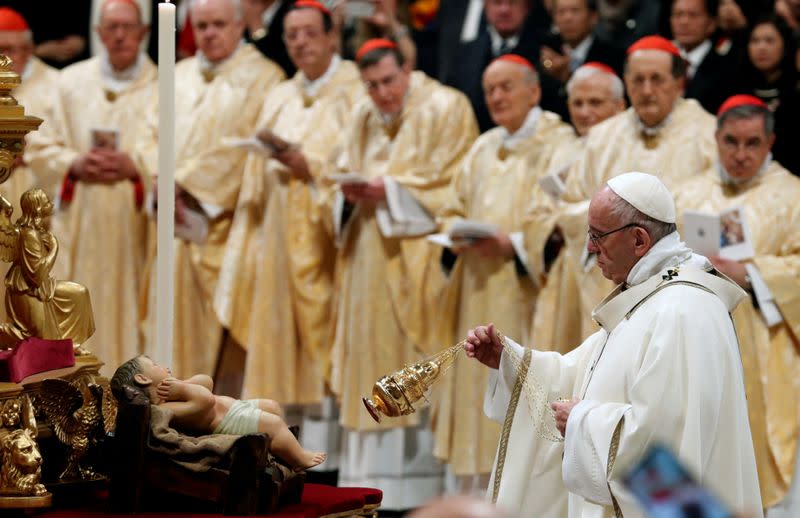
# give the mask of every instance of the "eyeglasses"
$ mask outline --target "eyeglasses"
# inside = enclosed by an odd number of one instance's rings
[[[640,226],[635,223],[630,223],[628,224],[613,230],[603,233],[599,235],[595,235],[590,231],[588,232],[588,236],[590,240],[596,247],[600,247],[600,240],[612,234],[623,230],[631,227]]]

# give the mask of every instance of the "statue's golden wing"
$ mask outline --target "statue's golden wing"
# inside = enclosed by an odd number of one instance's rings
[[[12,262],[17,259],[18,249],[19,229],[12,221],[13,206],[6,198],[0,195],[0,261],[8,262]]]
[[[44,412],[53,428],[58,439],[65,444],[71,444],[74,435],[81,432],[83,428],[76,418],[75,413],[84,405],[84,398],[79,388],[62,379],[54,378],[42,381],[38,399],[41,408]]]
[[[111,391],[108,383],[101,383],[102,391],[102,410],[104,430],[106,434],[113,432],[116,424],[117,408],[117,402]]]

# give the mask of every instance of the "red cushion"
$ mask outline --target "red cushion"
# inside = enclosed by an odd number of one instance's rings
[[[0,351],[0,381],[10,381],[17,383],[28,376],[42,372],[69,367],[75,364],[72,340],[48,340],[32,337],[21,341],[12,351]]]
[[[360,509],[364,507],[366,503],[361,491],[357,488],[340,488],[329,486],[313,484],[306,484],[304,488],[302,499],[302,503],[308,503],[317,506],[319,515],[324,515],[351,511]]]

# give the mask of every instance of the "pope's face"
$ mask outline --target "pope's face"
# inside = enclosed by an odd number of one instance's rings
[[[402,110],[410,79],[410,73],[404,68],[399,65],[394,55],[388,54],[381,59],[378,63],[361,71],[361,77],[372,100],[380,112],[387,115],[398,115]]]
[[[216,63],[230,57],[237,48],[244,32],[244,24],[233,4],[230,0],[200,0],[194,4],[191,13],[191,19],[197,47],[210,62]]]
[[[606,186],[594,196],[590,203],[588,215],[589,237],[588,252],[597,254],[597,263],[604,276],[617,284],[625,282],[629,273],[640,257],[637,253],[637,246],[635,232],[638,227],[621,228],[633,222],[619,220],[612,211],[614,198],[617,196]],[[607,233],[604,237],[592,239],[593,236],[600,236]]]
[[[9,57],[13,62],[13,71],[18,74],[22,74],[33,52],[33,45],[30,39],[30,33],[25,31],[0,31],[0,53]]]
[[[739,119],[727,119],[724,123],[716,132],[716,137],[720,162],[730,176],[739,181],[747,181],[756,175],[771,149],[776,135],[766,136],[763,117],[758,115],[749,118]]]
[[[590,128],[625,109],[624,100],[614,96],[612,88],[612,78],[609,74],[601,73],[595,73],[573,84],[569,93],[568,102],[568,108],[573,125],[580,136],[585,136]]]
[[[323,15],[315,9],[305,8],[290,11],[284,19],[284,39],[288,53],[295,65],[310,79],[316,79],[327,70],[334,52],[335,44],[333,38],[334,30],[326,33],[324,27]]]
[[[633,53],[628,58],[624,80],[627,91],[634,109],[645,126],[654,127],[661,123],[670,113],[676,101],[683,92],[683,80],[676,78],[672,75],[672,55],[666,52],[655,50],[641,50]]]
[[[539,102],[541,91],[538,83],[531,83],[526,77],[526,69],[521,65],[505,61],[496,61],[486,69],[483,79],[483,87],[487,105],[493,121],[497,124],[504,127],[512,133],[521,127],[528,113]]]
[[[102,11],[100,20],[97,28],[97,32],[108,53],[109,60],[114,68],[118,70],[123,70],[134,64],[140,51],[140,46],[147,32],[147,27],[141,24],[138,9],[126,2],[108,2]]]

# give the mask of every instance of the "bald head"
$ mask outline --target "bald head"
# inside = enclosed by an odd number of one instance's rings
[[[132,66],[136,61],[140,51],[140,46],[149,29],[141,23],[141,17],[138,5],[134,2],[129,0],[108,0],[102,5],[99,22],[96,31],[107,52],[109,60],[113,68],[117,70],[124,70]]]
[[[508,514],[482,499],[470,496],[453,496],[438,499],[431,502],[410,514],[408,518],[438,518],[442,517],[455,518],[510,518]]]
[[[486,103],[493,121],[498,125],[503,127],[511,133],[515,132],[522,126],[529,111],[539,103],[541,96],[541,91],[536,71],[524,64],[503,60],[495,60],[486,69],[483,76],[483,86]]]
[[[141,24],[142,22],[141,12],[138,4],[133,0],[105,0],[100,7],[99,20],[98,24],[102,25],[106,13],[118,11],[121,9],[124,11],[129,11],[133,12],[137,23]]]
[[[229,58],[236,50],[243,35],[245,27],[239,0],[192,0],[190,5],[191,11],[191,21],[197,47],[210,62],[217,63]]]

